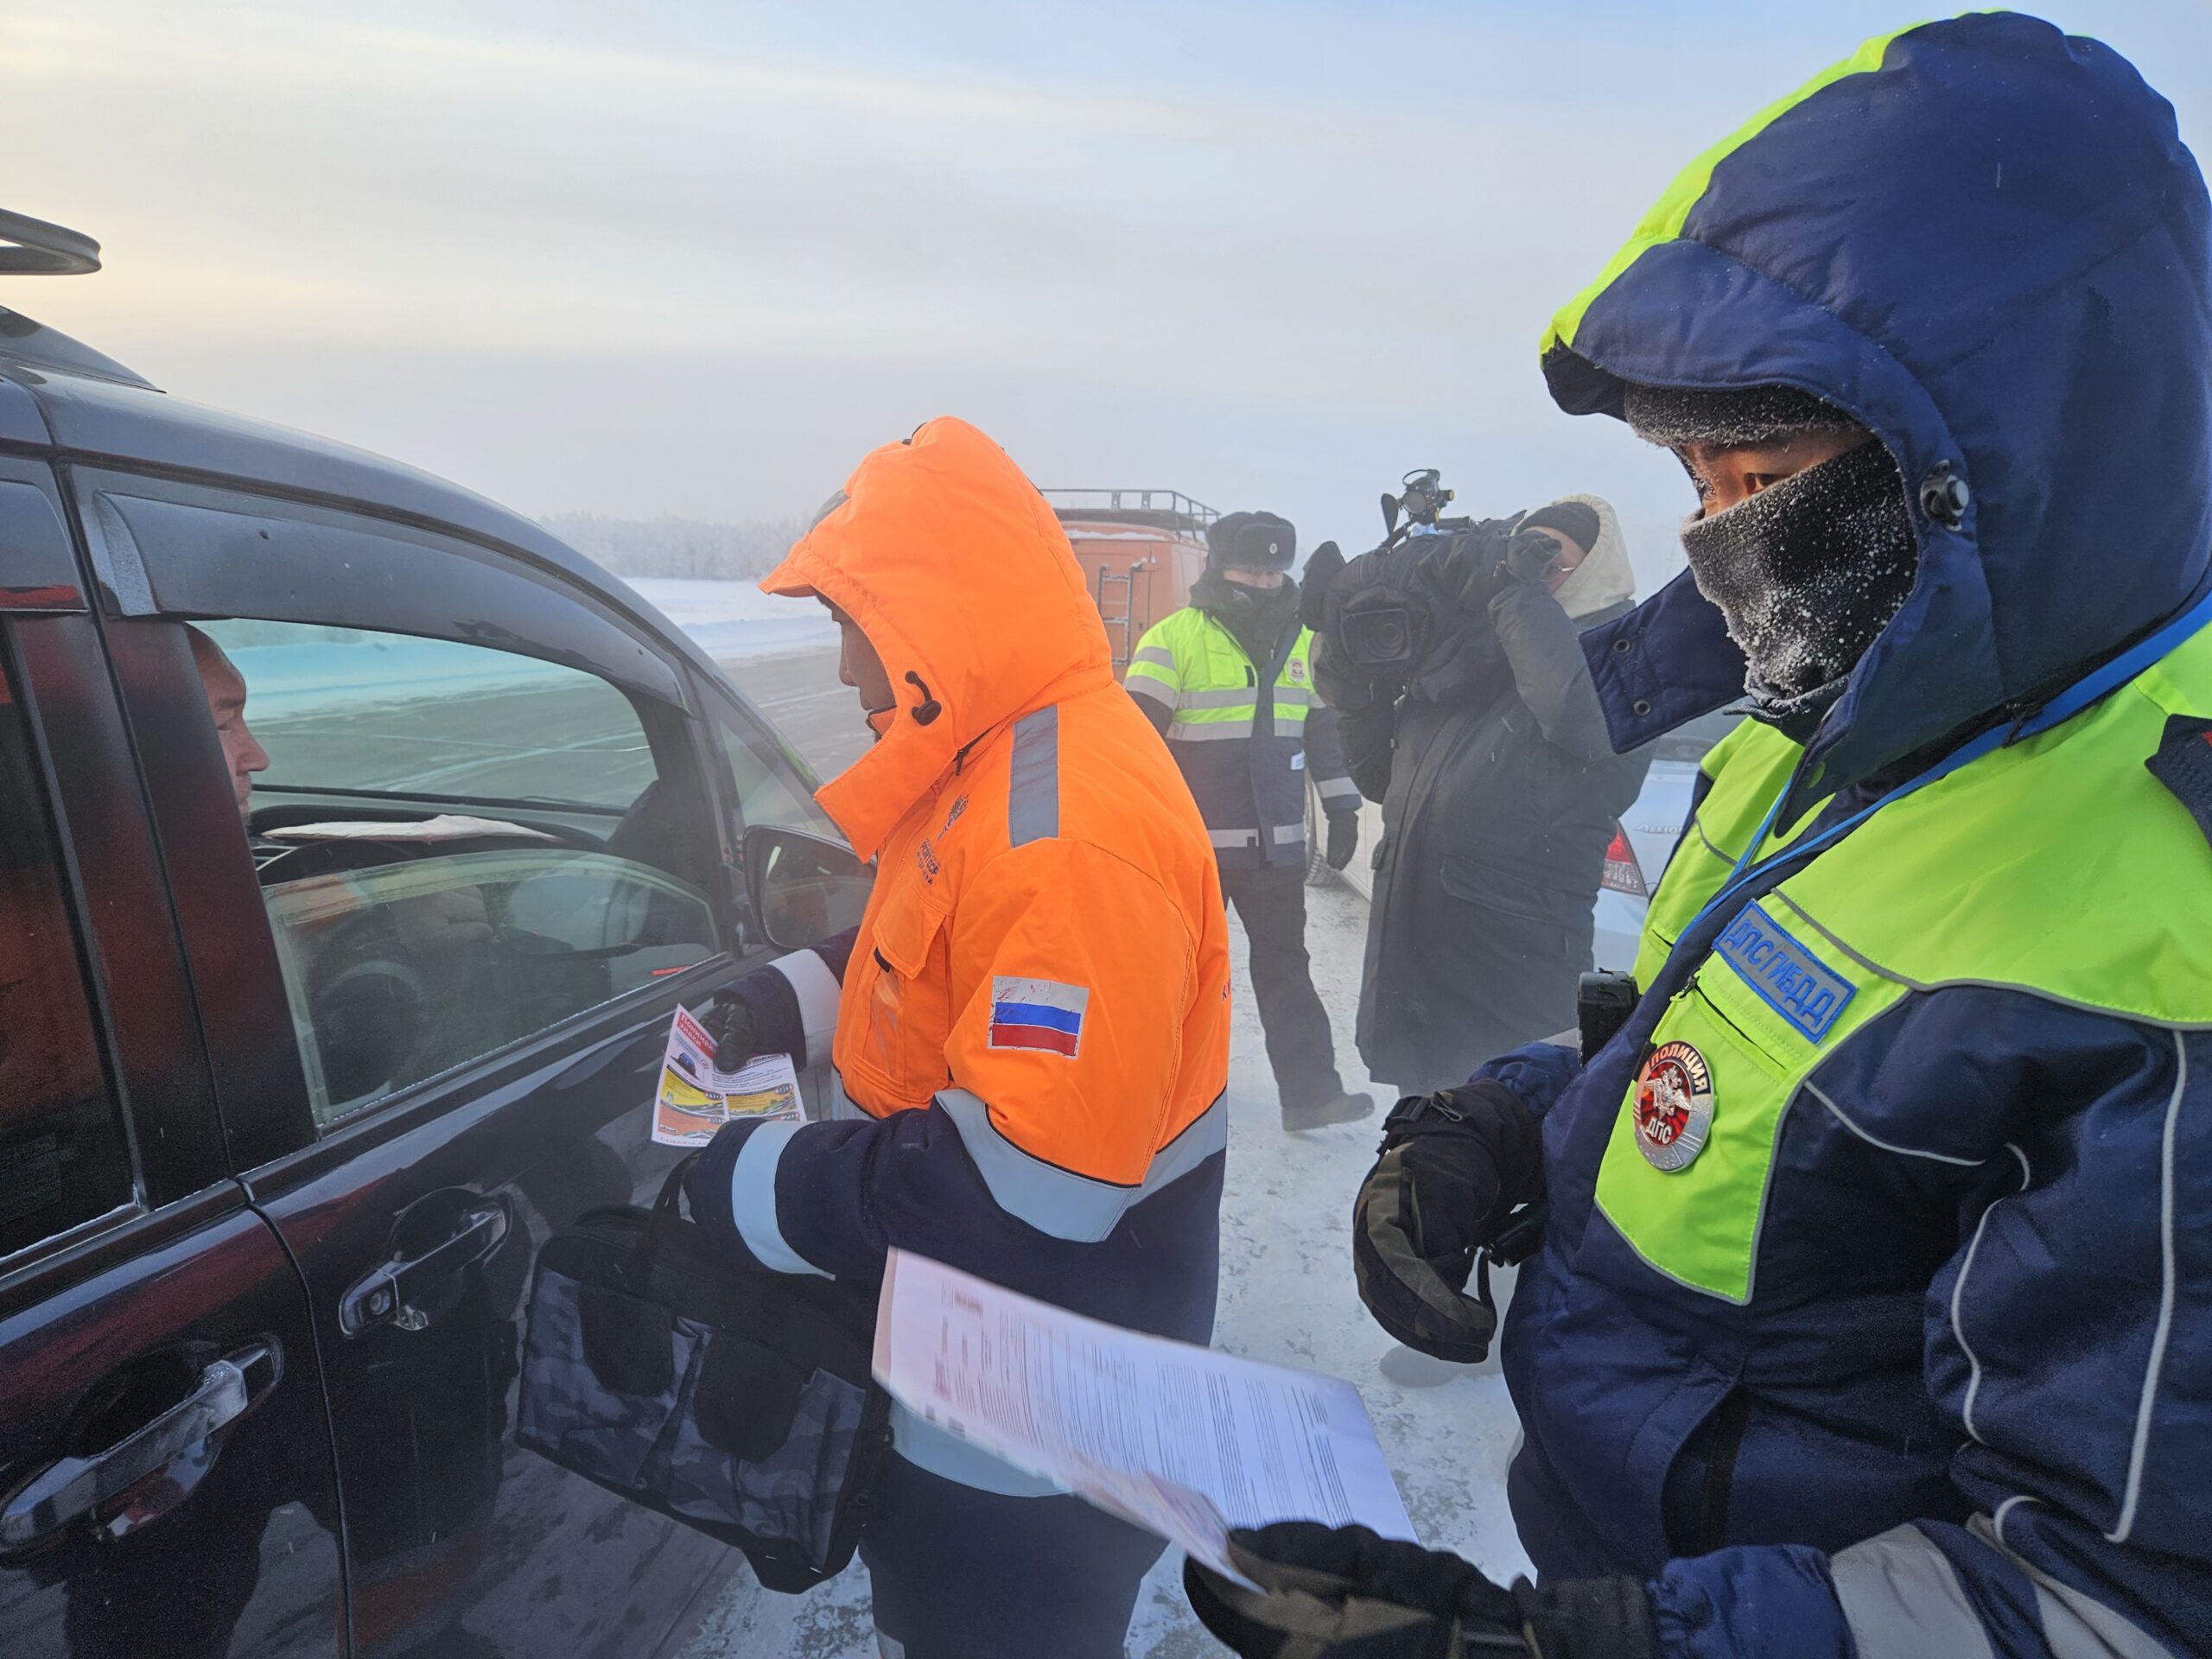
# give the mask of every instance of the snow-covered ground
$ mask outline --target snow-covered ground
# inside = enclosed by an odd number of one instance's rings
[[[838,633],[826,610],[817,602],[773,597],[761,593],[752,582],[699,579],[624,577],[628,585],[717,658],[834,645]]]
[[[1385,1091],[1376,1086],[1376,1118],[1297,1136],[1284,1134],[1244,970],[1245,939],[1233,917],[1230,925],[1236,972],[1229,1099],[1230,1119],[1217,1345],[1226,1351],[1347,1377],[1362,1389],[1422,1541],[1464,1554],[1502,1581],[1528,1570],[1503,1499],[1503,1477],[1517,1427],[1495,1359],[1428,1389],[1404,1388],[1382,1376],[1377,1363],[1394,1345],[1358,1303],[1350,1263],[1349,1224],[1353,1195],[1371,1162]],[[799,1598],[762,1592],[742,1570],[711,1611],[683,1659],[874,1659],[865,1570],[856,1562],[845,1575]],[[718,657],[774,656],[833,643],[836,632],[819,609],[766,598],[747,583],[639,579],[631,584]],[[1317,988],[1331,1015],[1341,1071],[1354,1088],[1365,1082],[1351,1043],[1366,918],[1365,900],[1342,886],[1309,892],[1308,938]],[[1133,1659],[1186,1659],[1222,1651],[1192,1618],[1179,1588],[1180,1557],[1170,1551],[1141,1592],[1128,1646]]]

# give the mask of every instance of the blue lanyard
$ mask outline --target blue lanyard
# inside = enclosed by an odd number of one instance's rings
[[[1794,791],[1796,772],[1770,805],[1758,830],[1722,886],[1678,937],[1687,937],[1736,893],[1776,863],[1801,855],[1838,839],[1885,808],[2019,738],[2031,736],[2063,722],[2171,652],[2182,642],[2212,622],[2212,589],[2186,610],[2124,653],[2094,670],[2019,722],[1994,726],[1855,813],[1807,841],[1778,850],[1772,858],[1755,866],[1751,862],[1770,834],[1783,804]]]

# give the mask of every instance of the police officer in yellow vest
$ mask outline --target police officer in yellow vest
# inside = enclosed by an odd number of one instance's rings
[[[1679,458],[1696,490],[1684,575],[1637,612],[1582,637],[1618,748],[1748,694],[1752,717],[1707,757],[1694,815],[1649,907],[1631,1011],[1609,1041],[1516,1050],[1448,1093],[1400,1104],[1355,1212],[1354,1263],[1370,1310],[1405,1342],[1458,1358],[1485,1349],[1495,1318],[1465,1287],[1477,1249],[1534,1234],[1502,1335],[1502,1364],[1524,1431],[1506,1483],[1522,1543],[1541,1579],[1505,1590],[1466,1560],[1361,1532],[1292,1523],[1238,1539],[1254,1592],[1200,1573],[1188,1580],[1203,1617],[1249,1659],[1425,1659],[1523,1652],[1580,1659],[2147,1659],[2212,1653],[2212,204],[2169,106],[2110,48],[2018,15],[1977,13],[1879,36],[1699,157],[1543,337],[1543,374],[1566,411],[1613,416]]]
[[[1207,569],[1192,588],[1192,603],[1148,629],[1133,655],[1125,684],[1174,753],[1211,835],[1224,893],[1249,934],[1250,976],[1287,1129],[1305,1130],[1369,1116],[1372,1100],[1344,1090],[1335,1066],[1329,1019],[1313,987],[1305,939],[1306,806],[1309,777],[1327,821],[1326,862],[1341,870],[1357,849],[1359,793],[1344,767],[1335,714],[1313,697],[1310,670],[1311,633],[1299,621],[1299,588],[1287,573],[1295,556],[1294,527],[1272,512],[1236,512],[1209,526]]]

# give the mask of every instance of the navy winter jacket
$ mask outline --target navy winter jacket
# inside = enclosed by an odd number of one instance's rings
[[[1522,1540],[1546,1575],[1636,1573],[1649,1582],[1662,1651],[1674,1659],[1770,1656],[2147,1656],[2212,1652],[2212,1032],[2130,1010],[2130,985],[2073,1003],[2023,984],[1885,982],[1891,999],[1795,1084],[1778,1118],[1740,1296],[1686,1282],[1649,1260],[1608,1212],[1601,1175],[1656,1061],[1650,1036],[1707,975],[1765,996],[1738,923],[1789,922],[1800,982],[1767,1001],[1810,1041],[1828,1034],[1820,975],[1865,984],[1878,968],[1793,918],[1781,885],[1949,798],[1933,786],[1811,852],[1772,860],[1674,940],[1628,1027],[1580,1072],[1555,1050],[1506,1066],[1545,1122],[1550,1215],[1544,1248],[1522,1270],[1502,1348],[1527,1435],[1510,1485]],[[1850,410],[1890,448],[1911,493],[1920,564],[1914,590],[1799,757],[1777,822],[1835,828],[1972,732],[2033,724],[2057,692],[2198,605],[2212,551],[2212,264],[2205,186],[2165,105],[2115,53],[2023,16],[1971,15],[1885,37],[1700,162],[1545,342],[1548,383],[1569,412],[1618,414],[1623,383],[1706,389],[1783,382]],[[1745,663],[1688,577],[1584,641],[1617,748],[1631,748],[1741,694]],[[2212,812],[2158,749],[2113,771],[2134,817],[2042,822],[2031,791],[1992,841],[2020,849],[2046,832],[2123,859],[2146,813]],[[2007,877],[1994,852],[1986,868],[1963,855],[1924,888],[1931,912],[1964,913]],[[2188,914],[2212,883],[2211,845],[2177,877]],[[2091,939],[2060,883],[2034,898]],[[2156,913],[2110,916],[2156,944]],[[2147,765],[2183,799],[2141,795]]]

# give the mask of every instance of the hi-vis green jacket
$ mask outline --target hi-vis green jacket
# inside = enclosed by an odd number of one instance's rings
[[[1293,615],[1266,663],[1255,664],[1227,627],[1198,605],[1175,612],[1147,632],[1133,656],[1124,683],[1166,737],[1205,821],[1222,868],[1230,870],[1302,865],[1306,860],[1305,808],[1308,772],[1325,812],[1357,810],[1360,797],[1343,763],[1335,713],[1314,698],[1309,667],[1313,635]]]
[[[2212,203],[2167,105],[2108,48],[2001,12],[1916,26],[1873,41],[1696,160],[1544,338],[1547,382],[1568,411],[1618,414],[1624,384],[1707,389],[1778,381],[1829,399],[1872,429],[1906,482],[1919,563],[1913,590],[1803,747],[1752,726],[1708,758],[1709,787],[1649,913],[1635,1016],[1580,1072],[1564,1050],[1523,1052],[1512,1064],[1543,1121],[1549,1220],[1508,1310],[1501,1356],[1526,1434],[1508,1484],[1523,1544],[1545,1575],[1635,1572],[1648,1582],[1662,1658],[2136,1659],[2212,1653]],[[1742,694],[1744,664],[1716,609],[1686,577],[1583,641],[1617,749],[1633,747]]]

